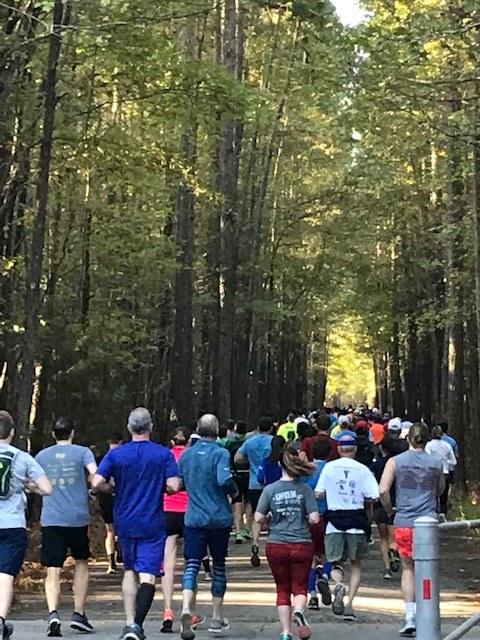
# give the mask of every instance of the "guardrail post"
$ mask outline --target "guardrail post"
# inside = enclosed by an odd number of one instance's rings
[[[415,565],[415,580],[417,611],[416,621],[417,627],[416,640],[441,640],[440,602],[439,581],[439,537],[438,522],[436,518],[422,517],[416,520],[414,526],[414,545],[413,554]]]

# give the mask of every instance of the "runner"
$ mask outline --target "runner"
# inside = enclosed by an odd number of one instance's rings
[[[272,428],[272,420],[266,416],[259,419],[257,434],[246,440],[237,452],[234,460],[236,465],[241,464],[247,460],[249,464],[249,482],[248,501],[251,507],[252,515],[256,510],[257,504],[262,491],[262,486],[258,481],[257,476],[259,467],[265,458],[270,455],[272,438],[271,432]],[[252,566],[259,567],[258,554],[258,545],[253,543],[251,560]]]
[[[101,494],[99,497],[99,506],[101,514],[105,524],[106,535],[105,540],[105,547],[109,565],[106,572],[108,574],[116,573],[117,569],[117,558],[120,560],[121,556],[118,552],[118,547],[113,522],[114,498],[114,494]],[[122,434],[118,433],[114,433],[108,441],[108,449],[107,453],[121,445],[123,440]],[[100,462],[103,457],[98,461]]]
[[[188,507],[185,518],[184,539],[185,568],[183,579],[183,602],[181,632],[181,640],[191,640],[195,638],[193,617],[198,574],[202,560],[209,549],[213,562],[213,577],[211,590],[213,607],[213,613],[209,628],[210,633],[221,633],[230,627],[229,622],[223,616],[223,600],[227,585],[225,562],[228,552],[229,536],[233,521],[232,510],[229,497],[234,497],[238,492],[232,476],[229,453],[216,442],[219,427],[218,420],[214,415],[207,414],[199,418],[197,432],[202,438],[194,447],[186,450],[179,461],[180,474],[189,497]]]
[[[405,623],[398,633],[402,636],[413,637],[416,633],[416,614],[414,564],[412,559],[413,543],[413,528],[415,519],[424,516],[437,517],[437,498],[444,491],[443,463],[435,456],[428,455],[424,450],[429,438],[428,426],[416,422],[411,428],[409,434],[409,450],[388,460],[380,484],[380,493],[381,501],[388,515],[394,515],[395,539],[402,562],[402,589],[405,605]],[[390,492],[395,482],[395,510],[391,502]]]
[[[235,544],[241,544],[246,541],[251,540],[251,535],[247,523],[252,521],[252,517],[251,508],[248,503],[249,469],[248,461],[244,461],[239,464],[235,464],[234,459],[236,453],[246,440],[247,426],[244,421],[238,421],[226,442],[225,447],[228,451],[230,455],[231,465],[233,472],[233,477],[238,489],[238,496],[233,500],[235,535]]]
[[[348,435],[353,438],[355,438],[355,433],[351,427],[351,422],[348,416],[344,415],[340,415],[338,420],[338,424],[331,432],[331,436],[337,440],[343,436]]]
[[[162,587],[164,602],[164,608],[163,621],[161,629],[161,633],[172,633],[175,614],[173,606],[174,578],[177,554],[178,539],[183,537],[185,514],[188,502],[188,497],[186,491],[180,491],[172,495],[166,494],[164,498],[164,506],[167,535],[164,558],[164,575],[162,579]],[[177,464],[185,450],[188,440],[187,430],[181,427],[176,429],[171,441],[171,450]]]
[[[331,422],[329,416],[326,414],[321,414],[316,418],[317,433],[311,437],[306,438],[301,445],[301,455],[304,453],[309,461],[313,461],[314,458],[313,453],[313,446],[316,441],[321,439],[326,440],[330,443],[330,453],[329,460],[338,459],[338,450],[337,441],[330,436],[330,428]]]
[[[307,586],[309,573],[312,563],[314,550],[308,525],[318,524],[319,520],[318,506],[312,489],[307,485],[298,481],[300,477],[312,473],[312,465],[302,460],[294,449],[286,448],[281,461],[283,470],[281,479],[265,488],[259,500],[255,515],[255,527],[258,531],[270,513],[269,532],[266,550],[267,558],[277,587],[277,610],[282,629],[281,640],[292,640],[292,619],[297,628],[299,638],[305,640],[311,637],[311,631],[304,614],[307,601]]]
[[[281,436],[276,435],[272,437],[271,446],[271,452],[269,456],[265,458],[259,467],[257,475],[257,479],[261,486],[266,486],[281,479],[282,473],[281,459],[282,459],[285,447],[285,439]]]
[[[0,639],[5,640],[13,634],[13,626],[6,620],[13,599],[14,581],[22,566],[28,543],[25,512],[26,506],[25,490],[44,496],[52,494],[52,486],[42,467],[27,453],[18,449],[11,444],[15,435],[15,425],[12,417],[7,411],[0,411]]]
[[[333,608],[334,615],[344,615],[344,620],[355,622],[357,618],[353,610],[353,601],[360,585],[362,560],[368,554],[368,544],[366,534],[368,523],[366,505],[370,509],[373,503],[379,496],[378,485],[373,475],[367,467],[354,459],[357,452],[355,439],[348,435],[344,435],[339,438],[338,444],[340,459],[328,463],[321,474],[316,489],[317,498],[326,497],[328,508],[326,515],[327,523],[325,543],[327,560],[333,564],[332,578],[335,582]],[[347,607],[344,605],[345,587],[343,583],[343,565],[346,560],[351,560],[351,573]]]
[[[406,451],[410,448],[407,439],[402,438],[403,424],[400,418],[394,418],[388,421],[387,433],[386,436],[390,441],[388,446],[392,455],[397,455]],[[408,430],[407,435],[411,428],[411,424]]]
[[[96,471],[97,467],[93,453],[89,448],[73,444],[74,432],[73,423],[69,418],[61,417],[55,423],[52,434],[56,444],[41,451],[36,457],[37,462],[44,468],[53,486],[52,495],[44,497],[41,514],[42,536],[42,564],[46,568],[45,591],[49,615],[47,635],[51,637],[61,637],[61,623],[58,611],[60,599],[60,582],[62,569],[67,556],[71,555],[75,561],[74,586],[74,611],[71,617],[70,628],[82,633],[93,633],[94,629],[85,614],[85,605],[87,597],[89,581],[88,559],[91,557],[88,530],[90,519],[88,485],[86,471],[91,481]]]
[[[295,421],[295,413],[289,413],[286,422],[280,425],[277,430],[277,435],[282,436],[286,442],[290,442],[296,439],[297,435],[297,424]]]
[[[439,500],[440,506],[440,516],[442,520],[446,520],[448,509],[448,501],[450,486],[450,475],[455,469],[457,462],[454,451],[449,442],[443,439],[443,430],[439,425],[432,428],[432,440],[427,443],[425,447],[425,452],[431,455],[436,455],[442,461],[445,484],[444,490],[440,496]]]
[[[128,429],[131,434],[131,441],[109,452],[102,461],[93,481],[93,491],[111,492],[110,479],[114,481],[116,495],[114,511],[114,523],[121,546],[125,571],[122,585],[126,622],[121,636],[122,640],[144,640],[143,625],[154,598],[156,577],[162,575],[166,534],[165,516],[163,510],[163,502],[165,489],[170,493],[178,492],[180,486],[177,467],[172,453],[163,446],[151,442],[152,419],[148,409],[138,407],[131,412],[128,419]]]

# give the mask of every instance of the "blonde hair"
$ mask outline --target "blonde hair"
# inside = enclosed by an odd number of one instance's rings
[[[287,447],[284,452],[280,461],[281,465],[290,477],[297,479],[302,476],[313,474],[315,470],[314,466],[300,458],[298,452],[292,447]]]

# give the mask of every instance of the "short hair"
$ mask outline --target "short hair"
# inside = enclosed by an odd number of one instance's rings
[[[228,419],[226,422],[226,426],[227,430],[232,431],[235,429],[235,425],[237,424],[236,420],[232,419]]]
[[[142,407],[137,407],[129,413],[128,422],[128,427],[129,431],[133,434],[141,435],[151,431],[153,426],[151,414],[146,408]]]
[[[188,430],[184,427],[177,427],[173,433],[172,440],[176,446],[185,446],[187,443],[189,438],[189,434]]]
[[[226,437],[228,432],[228,428],[227,425],[220,425],[219,429],[218,430],[218,437],[223,439],[224,438]]]
[[[205,414],[199,418],[197,425],[197,433],[200,437],[215,438],[218,436],[219,426],[219,422],[216,416],[212,414]]]
[[[4,439],[8,438],[12,429],[15,429],[15,424],[11,414],[4,410],[0,410],[0,439]]]
[[[322,414],[318,416],[317,421],[317,429],[320,431],[327,431],[329,430],[331,426],[331,422],[329,416],[325,414]]]
[[[259,419],[258,424],[259,431],[264,433],[267,432],[271,431],[273,424],[271,418],[267,417],[268,416],[264,416]]]
[[[442,427],[439,425],[432,427],[432,431],[431,435],[433,439],[441,439],[444,433]]]
[[[235,430],[238,435],[245,435],[247,432],[247,423],[244,421],[238,421],[235,426]]]
[[[319,460],[326,460],[330,456],[331,450],[332,445],[329,439],[323,437],[319,437],[313,442],[312,451],[314,459]]]
[[[111,434],[107,441],[110,444],[121,444],[123,441],[123,435],[121,432],[117,431]]]
[[[74,430],[74,426],[73,422],[70,418],[62,416],[57,419],[53,428],[53,433],[56,440],[64,440],[68,439]]]

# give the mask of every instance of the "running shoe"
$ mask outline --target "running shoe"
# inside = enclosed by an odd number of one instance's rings
[[[250,530],[247,528],[243,528],[241,531],[241,533],[244,539],[244,540],[248,541],[253,539],[252,538]]]
[[[405,624],[399,631],[399,635],[403,637],[415,637],[416,635],[416,626],[414,621],[410,621],[406,620]]]
[[[238,545],[239,544],[244,544],[242,543],[246,540],[245,539],[244,537],[240,531],[235,534],[234,544]]]
[[[79,632],[88,634],[90,633],[94,633],[94,627],[93,627],[84,613],[81,614],[75,611],[72,615],[70,625],[71,628]]]
[[[330,606],[332,603],[332,596],[327,578],[322,576],[317,579],[317,589],[321,596],[323,606]]]
[[[219,634],[230,629],[230,622],[225,618],[220,619],[212,619],[208,627],[208,630],[210,633]]]
[[[106,574],[109,575],[115,574],[117,573],[117,569],[112,566],[109,566],[106,571]]]
[[[310,610],[319,611],[320,607],[319,606],[319,600],[317,596],[311,596],[308,605],[308,609]]]
[[[349,622],[358,622],[358,619],[351,606],[346,606],[344,612],[343,617],[344,621]]]
[[[393,578],[392,572],[391,569],[386,569],[383,575],[383,579],[386,580],[392,580]]]
[[[192,628],[192,615],[189,613],[183,613],[181,619],[181,629],[180,636],[182,640],[195,640],[195,634]]]
[[[56,610],[49,613],[47,635],[49,637],[62,637],[61,627],[61,623],[58,614]]]
[[[252,550],[251,548],[252,553],[250,561],[252,567],[256,568],[260,568],[261,562],[259,555],[259,549],[257,545],[252,545]]]
[[[205,623],[206,619],[206,617],[198,614],[192,614],[191,619],[192,617],[192,629],[196,630],[197,628]]]
[[[389,551],[389,556],[390,570],[393,574],[399,572],[401,563],[399,555],[397,550],[391,549]]]
[[[138,624],[134,623],[133,624],[125,626],[120,637],[120,640],[145,640],[145,635],[142,628]]]
[[[161,633],[173,633],[173,625],[175,618],[175,611],[167,609],[164,613],[163,618],[162,626],[160,630]]]
[[[212,575],[210,571],[205,571],[204,574],[204,581],[207,582],[212,582]]]
[[[293,615],[293,621],[297,626],[297,630],[298,636],[300,640],[308,640],[311,636],[311,629],[302,611],[296,610]]]
[[[346,594],[346,589],[344,585],[340,583],[335,586],[334,590],[334,594],[332,608],[334,614],[340,616],[344,614],[345,608],[344,602],[344,598]]]
[[[280,640],[293,640],[293,636],[289,634],[283,634],[280,636]]]
[[[14,629],[12,624],[1,619],[0,624],[0,638],[3,640],[8,640],[13,633]]]

